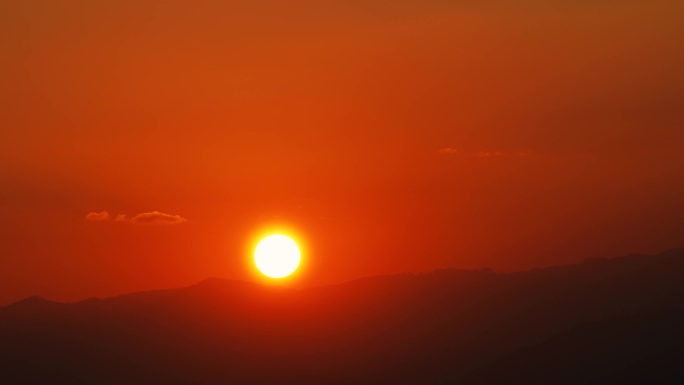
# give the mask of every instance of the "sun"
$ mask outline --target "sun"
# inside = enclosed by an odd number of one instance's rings
[[[290,238],[284,235],[276,234],[267,237],[261,240],[254,251],[254,259],[256,266],[261,273],[271,278],[282,278],[290,275],[297,269],[300,263],[300,251],[296,242]]]

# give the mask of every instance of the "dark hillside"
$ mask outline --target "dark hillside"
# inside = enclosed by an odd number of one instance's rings
[[[0,383],[12,384],[123,384],[328,383],[443,383],[488,384],[513,383],[538,384],[581,383],[681,383],[684,379],[680,357],[684,344],[684,250],[675,250],[654,256],[636,255],[613,259],[593,259],[580,264],[501,275],[488,270],[466,271],[446,270],[428,274],[373,277],[335,286],[317,287],[300,291],[213,278],[183,289],[135,293],[107,299],[91,299],[77,303],[61,304],[34,297],[0,309]]]

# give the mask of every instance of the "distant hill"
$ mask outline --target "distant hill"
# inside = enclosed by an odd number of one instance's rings
[[[397,384],[684,384],[684,248],[653,256],[635,255],[612,259],[592,259],[579,264],[505,274],[484,270],[467,271],[445,270],[427,274],[372,277],[339,285],[297,290],[210,278],[196,285],[180,289],[134,293],[111,298],[64,304],[33,297],[0,309],[0,384],[329,384],[376,383]]]

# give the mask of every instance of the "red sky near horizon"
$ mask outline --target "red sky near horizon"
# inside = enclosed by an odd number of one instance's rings
[[[684,245],[684,30],[682,1],[453,1],[423,0],[275,1],[4,1],[0,2],[0,305],[36,294],[60,301],[191,284],[210,276],[253,280],[247,253],[253,237],[266,226],[283,225],[297,232],[306,245],[305,268],[295,281],[302,286],[334,283],[370,275],[480,267],[513,270],[575,262],[588,257],[655,252]]]

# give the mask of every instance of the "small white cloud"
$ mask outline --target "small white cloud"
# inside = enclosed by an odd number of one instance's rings
[[[162,213],[158,211],[152,211],[154,212],[140,213],[132,217],[130,220],[131,223],[143,225],[169,225],[180,224],[186,222],[187,220],[179,215],[175,215]]]
[[[91,212],[86,215],[85,219],[89,221],[106,221],[110,220],[111,216],[110,215],[107,211],[104,211],[100,212]]]
[[[456,148],[450,147],[446,147],[438,150],[438,153],[441,155],[446,155],[444,156],[450,155],[454,155],[458,154],[458,150]]]

